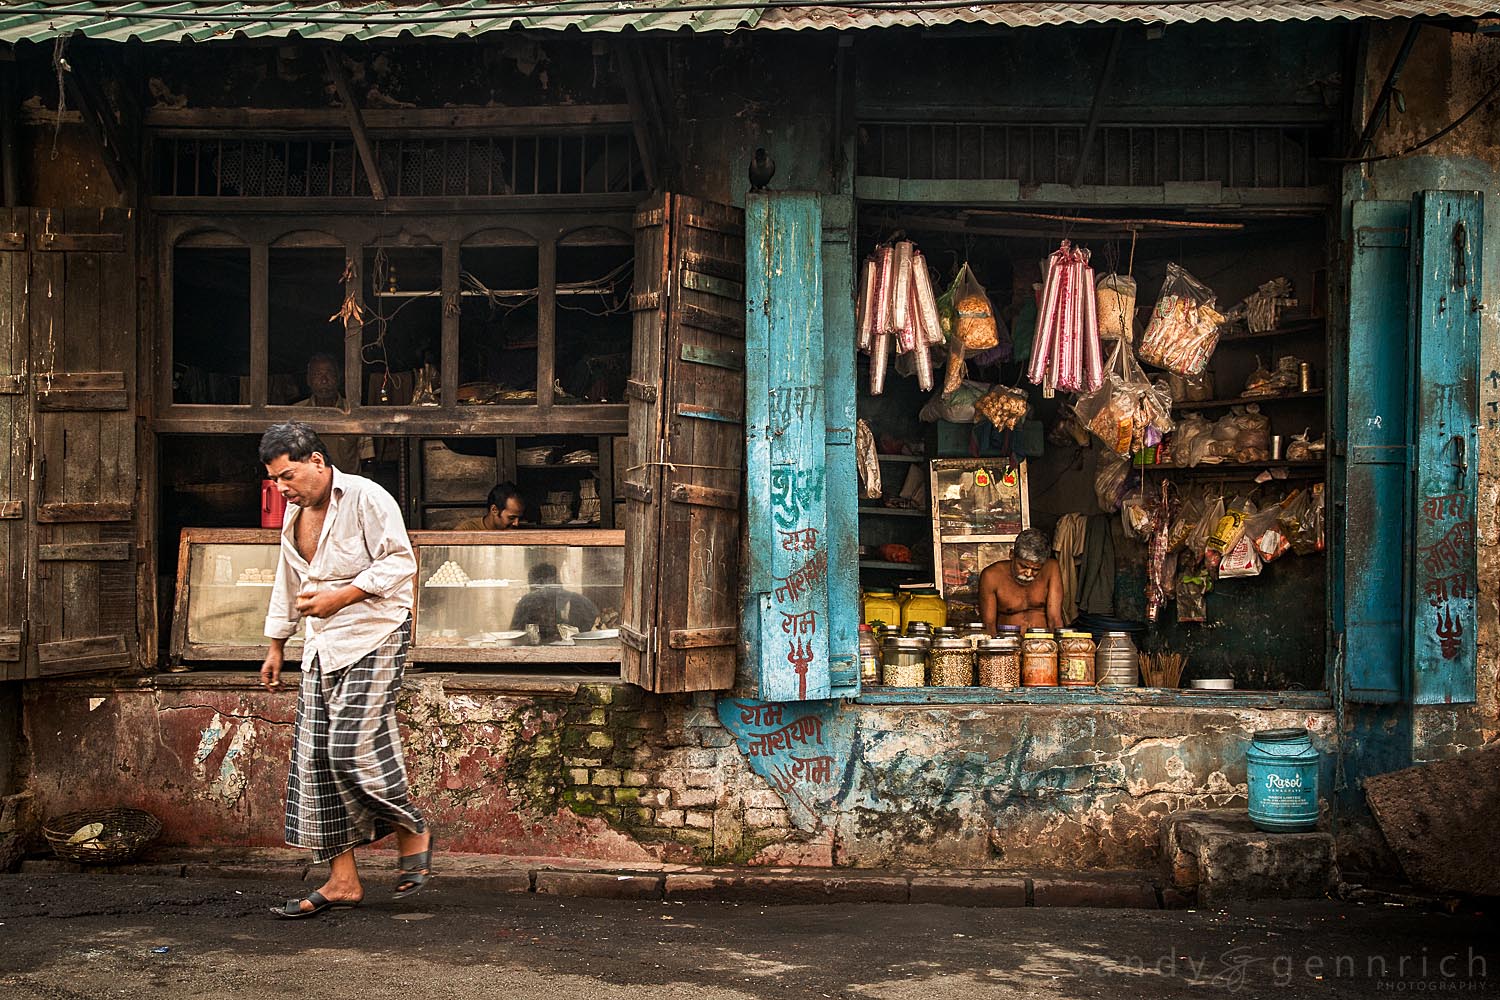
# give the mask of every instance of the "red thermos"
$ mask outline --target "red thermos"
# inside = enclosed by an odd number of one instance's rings
[[[282,527],[287,503],[272,479],[263,479],[261,490],[261,509],[260,522],[262,528],[274,528],[278,529]]]

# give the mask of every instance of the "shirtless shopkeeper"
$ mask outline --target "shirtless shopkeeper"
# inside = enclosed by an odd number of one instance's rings
[[[1054,630],[1062,627],[1062,585],[1059,565],[1052,556],[1048,537],[1038,529],[1028,528],[1020,533],[1014,542],[1010,559],[993,563],[982,571],[979,583],[980,616],[986,629],[992,636],[1004,625]]]

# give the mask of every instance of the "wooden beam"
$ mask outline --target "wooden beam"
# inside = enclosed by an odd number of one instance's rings
[[[492,135],[502,132],[532,132],[552,130],[577,130],[607,126],[627,126],[633,121],[628,104],[505,107],[414,108],[410,109],[362,109],[361,115],[370,132],[437,130],[452,136],[467,134]],[[347,114],[337,109],[187,108],[153,108],[145,113],[145,122],[157,135],[188,136],[205,131],[247,130],[271,134],[294,134],[300,131],[325,131],[343,126]],[[56,113],[22,110],[24,124],[51,126]]]
[[[1085,178],[1089,158],[1100,124],[1105,98],[1122,45],[1125,29],[1124,24],[1119,24],[1114,29],[1096,85],[1096,89],[1089,113],[1072,180],[1072,187],[1080,187]]]
[[[345,111],[346,118],[375,200],[385,201],[387,193],[361,111],[354,101],[349,79],[336,52],[332,48],[324,50],[325,62]]]
[[[617,50],[622,80],[625,87],[636,141],[648,189],[658,189],[658,168],[660,151],[657,123],[650,109],[651,103],[647,91],[649,85],[644,76],[639,50],[631,41],[621,39]]]
[[[64,83],[68,96],[80,110],[80,120],[86,132],[98,148],[107,171],[120,194],[127,195],[131,192],[131,176],[120,150],[114,123],[107,106],[99,107],[94,104],[89,89],[75,69],[64,60],[62,64]]]

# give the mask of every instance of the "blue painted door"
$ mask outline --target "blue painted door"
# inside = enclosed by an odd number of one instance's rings
[[[1412,530],[1410,644],[1412,699],[1417,704],[1465,703],[1476,700],[1477,453],[1482,197],[1478,192],[1423,191],[1413,197],[1410,222],[1413,248],[1410,273],[1412,366],[1410,440],[1413,469],[1410,507]]]
[[[853,245],[854,197],[823,196],[822,243],[824,339],[824,388],[826,428],[826,485],[828,560],[830,694],[841,697],[857,696],[860,689],[858,662],[858,628],[862,618],[859,598],[858,557],[857,464],[854,443],[856,413],[855,282]]]
[[[841,499],[829,504],[830,458],[852,478],[852,372],[847,373],[851,396],[829,396],[829,364],[844,364],[825,343],[825,315],[822,202],[812,193],[751,193],[746,200],[746,383],[747,529],[750,560],[745,608],[747,651],[758,697],[767,701],[825,699],[847,691],[857,648],[848,639],[853,595],[843,595],[841,584],[854,560],[846,558],[849,514]],[[835,323],[845,321],[833,310]]]
[[[1344,480],[1334,496],[1343,498],[1341,521],[1333,527],[1343,550],[1344,693],[1350,702],[1391,703],[1403,698],[1406,648],[1405,533],[1408,472],[1409,319],[1408,298],[1408,205],[1403,202],[1357,202],[1352,206],[1353,242],[1349,290],[1349,328],[1344,406],[1333,403],[1345,416]]]

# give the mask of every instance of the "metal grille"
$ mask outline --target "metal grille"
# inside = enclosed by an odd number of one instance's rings
[[[627,129],[563,135],[514,135],[480,138],[377,138],[372,140],[383,179],[392,197],[436,197],[598,194],[640,192],[646,186],[632,133]],[[352,139],[329,137],[158,138],[156,193],[160,196],[262,198],[369,198],[371,191]]]
[[[1329,184],[1329,172],[1319,157],[1333,154],[1322,148],[1328,129],[1312,126],[1264,126],[1111,124],[1098,127],[1083,176],[1083,184],[1137,187],[1173,183],[1217,182],[1232,188],[1307,188]],[[1085,126],[1080,123],[1046,124],[993,124],[970,122],[892,122],[862,122],[859,131],[858,167],[860,175],[908,179],[1015,180],[1023,185],[1072,184],[1083,144]]]

